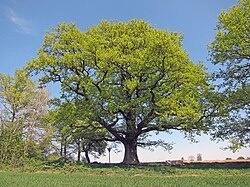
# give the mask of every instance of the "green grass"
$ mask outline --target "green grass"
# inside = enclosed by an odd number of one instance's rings
[[[217,176],[213,174],[209,175],[170,175],[165,175],[161,174],[152,176],[145,175],[144,173],[131,174],[131,176],[127,175],[121,175],[118,173],[104,173],[97,175],[99,173],[90,173],[90,172],[78,174],[44,173],[27,173],[5,172],[0,172],[0,187],[44,187],[77,186],[82,186],[113,187],[111,186],[127,187],[136,186],[134,187],[161,186],[166,186],[195,187],[221,187],[225,186],[230,187],[247,187],[250,183],[250,176],[243,172],[236,175],[223,175]]]
[[[163,165],[144,165],[134,166],[112,165],[99,165],[101,164],[88,165],[73,163],[63,163],[63,164],[56,162],[51,163],[35,162],[35,161],[20,168],[2,167],[0,169],[0,187],[54,187],[81,186],[114,187],[129,187],[133,186],[138,187],[153,187],[157,186],[170,187],[232,187],[245,187],[250,185],[250,169],[248,164],[241,165],[236,164],[226,165],[211,164],[207,165],[189,165],[170,167]]]

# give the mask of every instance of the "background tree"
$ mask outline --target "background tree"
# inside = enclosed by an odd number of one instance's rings
[[[18,164],[22,158],[28,158],[33,157],[42,156],[46,148],[49,141],[51,132],[49,126],[43,126],[40,121],[42,117],[48,110],[47,103],[49,97],[48,92],[44,89],[38,88],[36,84],[31,80],[30,80],[25,72],[18,69],[15,73],[14,78],[9,75],[0,74],[0,111],[1,115],[0,128],[0,162],[5,163]]]
[[[138,163],[137,148],[139,139],[149,132],[155,132],[175,130],[187,133],[199,132],[207,127],[201,121],[208,115],[209,111],[202,108],[205,100],[203,93],[208,90],[208,84],[206,80],[206,73],[202,67],[191,62],[187,53],[182,50],[182,38],[178,33],[159,30],[142,20],[132,20],[127,23],[121,22],[111,22],[103,21],[98,25],[90,28],[85,32],[80,31],[74,24],[63,23],[46,35],[42,46],[38,53],[38,57],[29,62],[26,69],[37,74],[42,72],[44,76],[39,80],[43,83],[54,82],[60,82],[63,93],[68,99],[81,100],[83,111],[82,115],[105,128],[111,135],[113,141],[119,141],[125,146],[125,152],[123,163]]]
[[[221,116],[217,130],[214,136],[217,138],[228,140],[233,144],[229,146],[232,150],[236,150],[244,146],[249,146],[250,138],[250,109],[250,86],[249,82],[250,74],[250,63],[249,65],[250,55],[250,4],[250,0],[240,0],[238,5],[234,6],[228,11],[223,11],[218,18],[217,29],[217,33],[213,42],[209,46],[211,58],[212,62],[220,68],[220,71],[215,73],[215,78],[221,82],[220,87],[222,92],[228,99],[227,105],[228,115],[226,116]]]
[[[90,128],[90,127],[86,129],[80,128],[76,128],[73,133],[71,139],[76,148],[75,150],[77,153],[77,160],[80,161],[81,159],[81,154],[83,151],[84,155],[84,160],[88,163],[92,162],[90,160],[89,154],[95,157],[96,158],[104,154],[107,146],[107,142],[103,140],[101,135],[103,134],[103,131],[102,131],[95,129],[96,130]]]
[[[54,135],[56,138],[56,142],[59,142],[60,146],[60,154],[66,161],[70,156],[71,154],[76,153],[77,155],[77,160],[80,161],[81,159],[81,153],[84,153],[86,163],[90,163],[90,159],[89,154],[93,155],[94,157],[98,157],[103,154],[104,154],[107,144],[105,140],[107,138],[107,134],[104,130],[102,126],[96,124],[92,124],[92,122],[87,120],[82,114],[83,109],[78,107],[76,102],[62,102],[58,99],[54,99],[53,103],[54,107],[52,107],[49,113],[45,118],[47,123],[51,123],[54,128]]]
[[[188,157],[188,161],[195,161],[195,156],[192,155]]]
[[[203,154],[199,153],[197,155],[197,161],[202,161],[202,155]]]

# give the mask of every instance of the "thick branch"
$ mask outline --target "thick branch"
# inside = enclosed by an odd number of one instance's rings
[[[115,125],[113,123],[111,124],[106,123],[102,118],[98,116],[96,120],[114,136],[116,136],[114,137],[118,139],[118,140],[123,142],[124,140],[124,139],[119,133],[121,132],[119,132],[115,129],[111,127]]]

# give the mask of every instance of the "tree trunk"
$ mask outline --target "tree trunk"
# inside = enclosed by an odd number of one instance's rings
[[[60,155],[62,158],[63,154],[63,144],[61,140],[60,149]]]
[[[137,140],[135,139],[136,140],[132,140],[123,142],[125,148],[125,152],[123,162],[125,164],[138,164],[139,162],[138,156],[137,153]]]
[[[79,141],[77,145],[78,147],[77,146],[78,152],[77,159],[80,163],[81,159],[81,146]]]
[[[61,143],[60,147],[61,145],[60,152],[60,156],[63,157],[64,144],[65,140],[64,142],[64,136],[62,134],[61,138],[61,142],[59,143]]]
[[[61,145],[60,156],[62,156],[64,160],[65,161],[66,161],[67,153],[67,143],[66,138],[62,133],[61,138]]]
[[[87,164],[88,163],[90,163],[90,159],[88,153],[88,151],[85,151],[85,156]]]
[[[63,153],[65,163],[67,159],[67,144],[65,140],[64,144]]]

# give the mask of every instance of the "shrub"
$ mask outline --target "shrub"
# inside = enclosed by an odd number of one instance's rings
[[[236,159],[238,160],[245,160],[245,158],[241,156]]]

